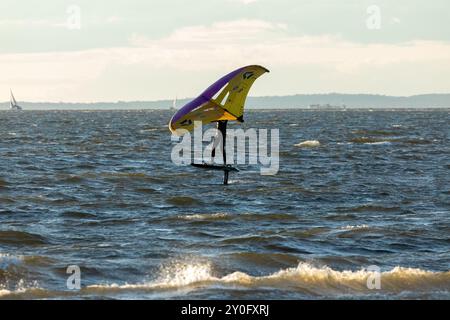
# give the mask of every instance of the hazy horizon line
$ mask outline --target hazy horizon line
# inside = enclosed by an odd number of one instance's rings
[[[375,96],[380,97],[403,98],[409,98],[422,96],[441,95],[450,95],[450,92],[441,93],[437,92],[427,93],[421,93],[410,95],[392,95],[380,93],[349,93],[331,92],[326,93],[298,93],[294,94],[257,96],[249,96],[248,98],[252,99],[257,98],[279,98],[284,97],[307,96],[326,96],[331,95],[354,96]],[[174,98],[168,98],[151,100],[123,100],[109,101],[105,100],[99,101],[30,101],[18,99],[15,100],[25,103],[32,103],[66,104],[112,104],[123,103],[146,102],[159,102],[174,101]],[[183,97],[181,98],[176,98],[178,101],[195,99],[195,97]],[[0,101],[0,104],[9,104],[10,101],[6,100],[4,101]]]

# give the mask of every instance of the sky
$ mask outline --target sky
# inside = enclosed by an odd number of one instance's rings
[[[251,96],[263,96],[335,92],[407,95],[450,92],[450,2],[446,0],[401,0],[391,1],[340,0],[114,0],[1,0],[0,8],[0,101],[9,101],[9,88],[13,90],[18,101],[79,102],[153,100],[193,97],[223,75],[241,66],[259,63],[272,71],[258,80],[251,92]]]

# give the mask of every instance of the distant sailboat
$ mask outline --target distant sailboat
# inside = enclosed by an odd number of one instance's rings
[[[176,97],[173,102],[173,104],[171,108],[169,109],[173,110],[177,110],[177,97]]]
[[[12,90],[10,90],[10,110],[15,110],[17,111],[22,110],[22,107],[18,105],[12,92]]]

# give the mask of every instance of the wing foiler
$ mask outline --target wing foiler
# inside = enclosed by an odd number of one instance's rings
[[[172,118],[169,124],[170,132],[180,135],[193,130],[196,124],[207,124],[213,122],[217,122],[219,130],[224,138],[221,142],[222,148],[223,166],[211,164],[197,164],[193,163],[190,165],[207,170],[220,170],[224,172],[224,185],[228,184],[229,172],[237,172],[240,171],[227,164],[226,157],[226,129],[228,121],[234,121],[243,122],[244,108],[246,99],[253,84],[260,76],[269,71],[265,68],[257,65],[253,65],[240,68],[223,77],[209,87],[199,96],[180,109]],[[215,159],[215,151],[217,146],[215,145],[212,151],[211,157]]]
[[[170,132],[177,133],[177,129],[185,129],[191,132],[194,128],[195,122],[200,122],[203,124],[220,121],[234,121],[243,122],[244,108],[246,99],[253,84],[260,76],[270,71],[263,67],[256,65],[253,65],[240,68],[226,75],[213,84],[197,97],[179,110],[171,119],[169,125]]]

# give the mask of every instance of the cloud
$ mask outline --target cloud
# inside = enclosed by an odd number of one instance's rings
[[[131,60],[145,62],[151,57],[151,61],[160,66],[171,67],[185,69],[221,68],[225,66],[257,62],[270,65],[283,66],[309,65],[313,64],[332,67],[344,72],[352,73],[364,65],[385,65],[399,63],[424,61],[433,62],[438,60],[448,61],[450,47],[448,43],[433,41],[413,41],[397,44],[366,44],[350,42],[335,35],[307,36],[294,36],[289,33],[288,27],[284,24],[274,23],[258,20],[238,20],[236,21],[216,23],[209,26],[195,26],[178,29],[166,38],[154,40],[135,34],[131,37],[130,42],[135,48],[135,54]]]
[[[130,36],[130,46],[102,49],[96,49],[72,52],[59,52],[12,54],[0,54],[0,67],[4,76],[0,80],[0,89],[18,86],[26,87],[27,95],[32,99],[70,99],[81,100],[79,92],[87,87],[96,88],[100,83],[106,87],[113,78],[139,78],[149,82],[170,73],[177,74],[191,74],[207,73],[217,75],[242,65],[251,64],[261,64],[273,70],[279,70],[274,76],[270,94],[276,94],[284,87],[289,86],[294,87],[294,79],[308,79],[308,83],[320,83],[315,91],[321,91],[321,84],[332,87],[331,78],[340,89],[344,78],[348,88],[355,87],[361,88],[365,81],[373,87],[373,77],[389,78],[392,69],[415,70],[420,66],[421,70],[434,70],[427,76],[438,77],[449,76],[450,64],[450,44],[446,42],[420,40],[394,44],[366,44],[351,42],[335,35],[303,36],[292,35],[287,25],[259,20],[238,20],[211,24],[186,27],[175,30],[172,34],[160,39],[153,39],[137,34]],[[391,76],[401,80],[404,76],[402,86],[414,86],[415,79],[400,73]],[[383,81],[377,81],[377,88],[383,88]],[[283,80],[275,75],[280,74],[283,69]],[[93,93],[92,99],[109,99],[97,97]],[[410,90],[416,90],[421,88],[414,87]]]
[[[166,38],[154,40],[135,34],[131,37],[130,41],[132,45],[144,47],[151,47],[155,45],[164,46],[182,46],[189,45],[198,46],[206,45],[209,47],[217,46],[217,44],[227,44],[225,45],[235,44],[252,43],[262,41],[270,35],[282,30],[286,30],[287,26],[283,24],[276,24],[260,20],[238,20],[236,21],[220,22],[207,26],[202,25],[186,27],[176,30]]]

